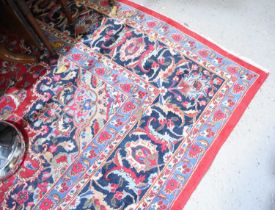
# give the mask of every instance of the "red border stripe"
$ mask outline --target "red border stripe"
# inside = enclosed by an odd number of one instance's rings
[[[171,25],[186,34],[212,49],[223,56],[230,59],[236,63],[258,74],[259,76],[243,98],[232,114],[227,123],[222,130],[219,135],[207,151],[199,163],[192,176],[174,203],[171,209],[177,210],[183,208],[191,195],[211,165],[213,161],[219,150],[231,132],[238,122],[251,101],[267,77],[268,73],[252,65],[230,53],[229,53],[210,41],[173,20],[150,9],[127,0],[117,0],[137,9],[142,11]]]

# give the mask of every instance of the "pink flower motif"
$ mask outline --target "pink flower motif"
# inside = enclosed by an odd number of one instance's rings
[[[172,37],[174,41],[178,42],[182,40],[182,36],[178,34],[173,34]]]
[[[206,137],[209,138],[214,136],[216,134],[210,129],[212,128],[209,128],[205,131],[207,132]]]
[[[190,172],[191,170],[188,166],[187,164],[183,164],[181,172],[184,174],[186,174]]]
[[[193,41],[188,41],[188,43],[189,47],[193,48],[195,46],[195,42]]]
[[[159,208],[157,209],[167,209],[167,205],[162,202],[164,201],[158,201],[158,204]]]
[[[217,85],[221,85],[223,81],[223,80],[219,78],[215,78],[213,81],[214,84]]]
[[[88,157],[92,159],[92,158],[96,157],[96,154],[94,150],[92,150],[89,152],[89,156]]]
[[[124,107],[124,109],[123,107],[124,112],[129,112],[135,109],[137,107],[131,102],[127,102]]]
[[[219,57],[217,57],[216,59],[215,57],[215,61],[217,64],[221,64],[223,59]]]
[[[195,158],[196,157],[202,152],[202,148],[199,146],[195,144],[193,144],[190,149],[189,151],[189,155],[191,158]]]
[[[165,59],[162,57],[158,59],[158,61],[162,66],[165,62]]]
[[[29,199],[28,192],[29,191],[24,190],[22,191],[21,191],[17,194],[16,201],[21,205],[22,205]]]
[[[238,93],[244,90],[244,86],[243,86],[239,84],[235,84],[233,88],[234,93]]]
[[[171,193],[178,188],[179,188],[180,185],[179,185],[178,181],[172,178],[172,179],[169,180],[166,185],[165,190],[167,193]]]
[[[57,150],[57,146],[55,145],[51,145],[49,148],[49,152],[53,153]]]
[[[126,92],[130,92],[132,87],[130,84],[122,84],[121,86],[120,84],[121,89]]]
[[[109,6],[109,1],[105,0],[101,1],[100,2],[100,6],[104,7]]]
[[[119,186],[118,184],[112,183],[110,187],[111,187],[111,192],[114,192],[112,193],[116,192]]]
[[[140,99],[145,98],[143,97],[147,94],[146,93],[142,91],[138,91],[139,98],[142,98]]]
[[[105,74],[105,69],[103,68],[97,68],[95,71],[97,74],[101,76]]]
[[[236,104],[235,103],[232,99],[228,99],[227,104],[227,106],[232,107]]]
[[[60,75],[54,75],[53,79],[55,80],[53,81],[57,81],[55,82],[60,81],[61,77]]]
[[[234,74],[238,73],[239,68],[234,66],[230,66],[228,67],[227,68],[228,72],[230,72],[230,73]]]
[[[96,120],[93,125],[94,134],[97,134],[99,130],[99,124]]]
[[[56,160],[57,163],[67,162],[67,157],[68,156],[64,155],[62,156],[57,159]]]
[[[156,69],[159,68],[159,64],[157,62],[153,62],[152,64],[152,68]]]
[[[198,51],[199,55],[205,58],[209,56],[209,51],[204,49],[202,50],[200,50]]]
[[[74,176],[78,174],[83,171],[84,171],[84,168],[81,162],[78,162],[74,164],[71,170],[71,174]]]
[[[131,37],[132,36],[132,32],[131,31],[127,31],[125,34],[127,38]]]
[[[40,185],[39,183],[37,187],[40,189],[40,193],[42,194],[47,191],[47,186],[49,185],[45,182],[42,182]]]
[[[100,135],[98,139],[99,142],[101,143],[111,138],[111,134],[109,132],[105,131],[103,131]]]
[[[121,200],[123,197],[123,192],[117,191],[114,196],[117,200]]]
[[[221,120],[225,118],[226,118],[226,114],[220,110],[219,110],[215,112],[213,118],[214,121],[216,122]]]
[[[156,22],[150,21],[152,22],[149,22],[147,23],[148,27],[152,28],[156,26],[157,25]]]
[[[52,200],[48,199],[44,199],[41,204],[40,207],[40,209],[44,210],[48,210],[52,208],[54,206],[54,202],[53,204]]]
[[[81,59],[81,54],[73,54],[72,57],[75,61],[77,61]]]
[[[65,192],[69,189],[67,183],[65,182],[64,181],[61,185],[61,187],[60,192],[64,193]]]

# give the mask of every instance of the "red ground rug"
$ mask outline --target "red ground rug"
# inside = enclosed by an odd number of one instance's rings
[[[129,1],[123,0],[116,2],[118,9],[116,14],[112,13],[107,0],[87,1],[83,4],[70,6],[74,12],[78,10],[79,20],[75,28],[67,25],[59,5],[29,0],[28,4],[36,15],[42,28],[59,54],[58,64],[50,66],[44,63],[22,67],[25,73],[34,77],[22,77],[31,84],[24,86],[13,84],[6,88],[0,100],[0,119],[6,119],[15,124],[23,132],[28,146],[27,153],[20,169],[11,177],[0,183],[0,200],[2,209],[151,209],[179,209],[183,207],[205,173],[222,145],[236,124],[251,100],[266,78],[267,73],[230,54],[176,22],[155,12]],[[5,75],[15,64],[2,62],[1,70]],[[7,79],[1,78],[2,85],[7,84]],[[32,72],[41,71],[40,77]]]

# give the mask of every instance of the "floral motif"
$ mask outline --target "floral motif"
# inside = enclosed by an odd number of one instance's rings
[[[135,109],[137,107],[131,102],[127,102],[124,107],[124,109],[123,107],[124,112],[129,112]]]
[[[178,189],[180,185],[179,186],[179,182],[175,179],[170,179],[167,183],[165,189],[167,193],[171,193],[177,189]]]
[[[127,155],[126,158],[130,165],[135,168],[137,172],[146,171],[150,170],[158,165],[158,152],[155,145],[154,145],[148,141],[147,141],[140,139],[134,142],[128,142],[126,145],[126,151]]]
[[[109,132],[105,131],[103,131],[100,135],[98,139],[99,142],[102,143],[105,141],[110,139],[111,138],[111,134]]]
[[[71,172],[72,176],[74,176],[78,174],[84,170],[85,169],[82,163],[80,162],[75,163],[72,167]]]
[[[21,191],[17,194],[16,198],[17,196],[16,200],[20,205],[24,204],[29,198],[28,191],[23,190],[25,191]]]
[[[189,152],[189,157],[194,158],[198,156],[202,151],[202,148],[199,146],[195,144],[192,144],[190,149]]]
[[[145,43],[143,38],[141,37],[137,37],[139,38],[133,38],[126,40],[126,41],[122,46],[120,50],[120,59],[123,61],[125,61],[137,58],[138,57],[145,51]]]
[[[221,110],[218,110],[214,113],[213,120],[217,122],[218,121],[222,120],[226,118],[226,114]]]

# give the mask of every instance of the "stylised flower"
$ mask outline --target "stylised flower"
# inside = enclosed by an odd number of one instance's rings
[[[105,69],[103,68],[97,68],[95,71],[97,74],[101,76],[105,74]]]
[[[228,100],[224,102],[225,105],[229,107],[233,107],[235,104],[235,103],[232,99],[228,99]]]
[[[131,102],[127,102],[124,107],[124,109],[123,107],[124,112],[129,112],[135,109],[137,107]]]
[[[63,148],[67,151],[72,151],[75,147],[74,143],[71,141],[67,141],[62,143]]]
[[[194,158],[198,156],[202,151],[202,148],[199,146],[195,144],[193,144],[190,149],[189,152],[189,157]]]
[[[173,34],[172,36],[173,40],[177,42],[182,40],[183,37],[179,34]]]
[[[170,119],[160,119],[159,122],[161,125],[167,125],[168,128],[170,128],[174,127],[174,122]]]
[[[169,180],[166,185],[165,190],[167,193],[171,193],[178,188],[179,188],[180,185],[178,181],[172,178],[172,179]]]
[[[126,160],[135,168],[138,173],[142,171],[147,171],[157,166],[158,164],[158,152],[155,145],[150,142],[145,140],[139,139],[139,140],[132,142],[130,142],[126,143],[126,149],[125,149],[127,154],[126,156]]]
[[[156,22],[151,21],[147,23],[148,27],[152,28],[156,26],[157,25]]]
[[[217,77],[213,80],[213,84],[217,85],[221,85],[223,81],[221,78]]]
[[[57,163],[66,162],[67,162],[67,156],[65,155],[63,155],[58,158],[56,160]]]
[[[133,87],[129,84],[122,84],[121,86],[120,84],[121,89],[126,92],[130,92],[131,91],[131,87]]]
[[[69,188],[66,182],[63,182],[60,187],[62,188],[59,190],[59,191],[63,193],[67,191]]]
[[[210,129],[212,128],[208,128],[206,131],[206,137],[209,138],[214,136],[216,134]]]
[[[142,91],[138,91],[139,98],[142,98],[140,99],[145,98],[143,97],[147,94],[146,93]]]
[[[181,93],[185,96],[189,98],[194,98],[194,99],[203,97],[207,96],[208,92],[209,92],[209,88],[211,88],[211,84],[210,83],[209,78],[207,78],[202,74],[199,73],[195,74],[195,71],[194,73],[182,78],[180,82],[178,83],[177,87]]]
[[[89,155],[88,157],[92,159],[92,158],[96,157],[96,154],[94,150],[90,150]]]
[[[74,54],[73,53],[72,58],[76,61],[80,60],[82,56],[80,55],[82,54]]]
[[[74,176],[83,171],[84,171],[84,167],[81,162],[78,162],[74,164],[71,170],[71,174]]]
[[[204,49],[202,50],[200,50],[198,51],[199,55],[205,58],[208,57],[209,53],[209,51]]]
[[[154,69],[158,69],[159,68],[159,64],[157,62],[153,62],[152,65],[153,70]]]
[[[220,57],[216,57],[214,60],[215,63],[220,64],[222,63],[223,59]]]
[[[44,199],[41,204],[40,207],[40,209],[44,210],[48,210],[52,208],[54,206],[54,202],[53,204],[52,200],[48,199]]]
[[[112,192],[116,192],[119,186],[118,184],[113,183],[110,185],[111,191]]]
[[[105,0],[101,1],[100,2],[100,6],[104,7],[109,6],[109,1]]]
[[[157,178],[158,177],[157,173],[153,173],[149,176],[148,181],[148,183],[152,185]]]
[[[231,74],[235,74],[238,73],[239,69],[238,67],[234,66],[228,66],[227,68],[228,72],[233,73]]]
[[[170,152],[166,153],[163,157],[163,159],[164,163],[167,163],[170,159],[172,157],[172,153]]]
[[[97,134],[99,130],[99,125],[98,121],[95,121],[93,125],[93,128],[94,134]]]
[[[191,170],[187,164],[183,164],[181,170],[182,173],[185,174],[189,173]]]
[[[234,93],[238,93],[244,90],[244,86],[243,86],[239,84],[235,84],[233,88]]]
[[[132,60],[141,56],[146,49],[146,47],[144,39],[141,37],[134,37],[130,36],[123,44],[120,49],[120,60],[123,61],[127,61]]]
[[[117,200],[121,200],[123,197],[123,192],[117,191],[114,196]]]
[[[111,138],[111,134],[109,132],[105,131],[103,131],[100,135],[98,139],[99,142],[101,143]]]
[[[222,120],[222,119],[226,118],[226,115],[223,111],[219,110],[215,112],[213,118],[213,120],[217,122],[218,121]]]
[[[159,206],[155,209],[163,209],[161,210],[166,209],[167,209],[167,205],[163,203],[165,202],[162,201],[158,201],[157,205]]]
[[[41,193],[43,193],[47,191],[47,186],[48,186],[47,182],[43,182],[39,184],[38,183],[38,187],[37,185],[38,189],[40,189]]]
[[[48,150],[49,150],[49,152],[53,153],[57,150],[57,146],[55,145],[51,145]]]
[[[21,191],[17,194],[16,199],[17,202],[21,205],[23,205],[29,198],[28,191],[24,190],[22,191]]]
[[[181,90],[184,95],[187,95],[191,88],[190,84],[188,82],[182,81],[178,86]]]
[[[121,120],[121,119],[116,119],[115,124],[116,127],[118,127],[124,124],[123,123]]]
[[[165,62],[165,58],[164,57],[160,57],[158,60],[158,61],[162,66]]]

